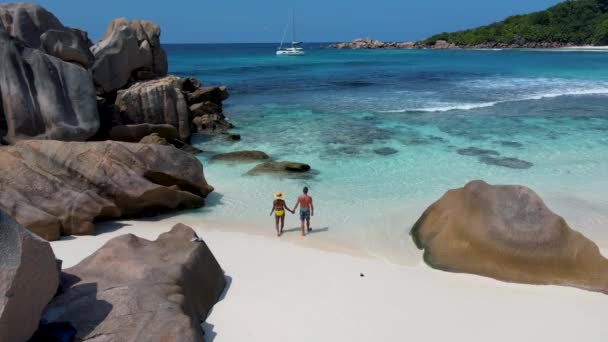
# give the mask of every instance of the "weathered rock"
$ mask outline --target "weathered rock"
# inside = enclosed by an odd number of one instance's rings
[[[217,114],[222,113],[222,107],[210,101],[206,101],[206,102],[199,103],[193,104],[195,105],[190,106],[190,113],[191,111],[193,117],[202,116],[208,114]]]
[[[195,117],[192,122],[196,128],[196,132],[201,133],[205,132],[209,132],[213,133],[218,131],[223,134],[227,133],[226,130],[235,127],[230,123],[228,122],[223,114],[219,113],[213,114],[206,114],[199,116]]]
[[[261,151],[235,151],[237,152],[232,152],[213,155],[211,159],[213,161],[221,161],[242,162],[247,162],[267,160],[271,158],[265,153]]]
[[[448,42],[444,40],[437,40],[433,46],[431,47],[434,49],[454,49],[458,47],[453,43]]]
[[[153,64],[151,49],[149,43],[146,41],[139,43],[132,29],[127,26],[121,26],[111,32],[113,33],[90,48],[95,57],[95,62],[92,68],[94,80],[101,93],[108,93],[119,89],[125,86],[132,80],[135,72],[143,70],[152,70]]]
[[[0,175],[0,208],[4,209],[22,225],[48,240],[56,240],[61,235],[78,235],[95,234],[93,220],[99,218],[157,214],[162,209],[190,208],[202,206],[206,195],[214,189],[205,181],[201,163],[195,157],[170,146],[125,143],[108,141],[102,142],[73,143],[55,141],[22,141],[13,146],[0,148],[0,164],[2,168]]]
[[[53,252],[49,243],[23,228],[4,212],[0,209],[0,341],[27,341],[36,330],[44,307],[49,303],[57,291],[59,283],[59,272]]]
[[[247,172],[248,175],[271,174],[305,173],[311,170],[311,168],[309,165],[301,163],[284,161],[275,161],[271,162],[267,162],[260,164],[256,166],[252,169]]]
[[[594,291],[608,292],[608,260],[601,255],[597,246],[583,235],[571,229],[563,218],[550,211],[536,193],[524,186],[492,186],[482,181],[474,181],[462,188],[448,191],[444,196],[428,208],[412,229],[411,234],[417,246],[424,251],[424,260],[431,266],[442,270],[477,274],[511,282],[573,286]]]
[[[74,31],[60,30],[48,30],[40,36],[41,44],[41,49],[48,54],[61,59],[67,62],[76,63],[86,68],[90,68],[94,62],[94,55],[89,51],[88,41],[84,41],[83,36]]]
[[[190,127],[190,114],[188,106],[181,90],[177,87],[179,78],[173,76],[169,76],[165,78],[136,83],[127,89],[119,91],[115,103],[120,113],[132,124],[141,124],[145,123],[154,124],[170,124],[178,129],[180,139],[184,140],[188,140],[191,134]]]
[[[92,69],[95,81],[101,92],[107,93],[122,88],[132,81],[144,80],[166,76],[168,67],[166,55],[160,44],[160,29],[156,24],[145,21],[128,21],[122,17],[111,22],[101,41],[94,45],[91,50],[95,56],[96,61]]]
[[[364,39],[358,38],[351,42],[343,43],[332,44],[328,46],[329,48],[340,49],[408,49],[421,48],[414,42],[385,42],[378,40],[373,41],[369,38]]]
[[[117,30],[125,26],[129,27],[134,33],[140,46],[144,42],[149,43],[152,59],[152,65],[149,71],[153,73],[154,77],[162,77],[167,75],[168,65],[166,54],[161,45],[160,40],[161,30],[159,26],[149,21],[137,20],[129,21],[124,18],[117,18],[110,23],[104,34],[103,40],[111,36],[115,30]]]
[[[0,117],[4,116],[7,128],[5,140],[12,142],[21,139],[50,139],[79,141],[88,139],[96,133],[99,127],[99,119],[95,91],[90,74],[80,66],[66,62],[46,54],[39,50],[23,46],[20,42],[8,36],[6,32],[0,30],[0,71]]]
[[[4,27],[8,34],[20,40],[32,48],[39,48],[41,44],[41,35],[49,30],[59,30],[63,31],[67,30],[55,16],[40,6],[32,3],[8,3],[6,4],[0,4],[0,27]],[[1,60],[6,62],[6,59]]]
[[[49,322],[68,322],[77,329],[76,340],[125,342],[130,341],[188,342],[204,341],[200,325],[219,298],[225,286],[225,279],[222,269],[206,244],[198,238],[192,228],[178,223],[170,232],[160,235],[156,241],[149,241],[130,234],[117,237],[107,242],[103,247],[74,267],[65,270],[62,282],[62,293],[52,301],[45,311],[44,319]]]
[[[221,106],[222,101],[226,100],[229,96],[228,92],[226,87],[222,86],[211,86],[209,87],[199,87],[194,91],[187,94],[187,100],[189,104],[202,103],[208,101]]]
[[[153,133],[141,139],[139,143],[144,144],[150,144],[165,145],[169,145],[169,144],[166,139],[162,137],[157,133]]]
[[[127,125],[123,125],[112,127],[109,133],[110,140],[128,142],[137,142],[142,140],[143,138],[152,134],[157,134],[169,142],[179,138],[178,130],[174,126],[166,124],[151,124],[143,123],[145,124]]]

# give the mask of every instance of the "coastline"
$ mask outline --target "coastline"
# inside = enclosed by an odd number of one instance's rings
[[[415,266],[396,265],[376,258],[356,256],[304,247],[298,243],[250,234],[213,230],[200,223],[192,226],[207,243],[225,270],[229,285],[222,299],[214,308],[203,327],[209,340],[217,342],[251,340],[279,341],[344,340],[358,341],[412,339],[430,341],[466,338],[471,341],[491,341],[536,340],[569,341],[580,339],[591,342],[602,341],[608,330],[602,320],[608,312],[608,299],[605,295],[566,287],[511,284],[473,275],[448,273],[431,269],[421,261]],[[52,243],[53,250],[66,267],[72,266],[114,236],[130,233],[152,240],[178,220],[192,225],[188,217],[144,221],[127,221],[99,224],[99,234],[95,236],[69,237]],[[552,321],[552,329],[538,329],[539,323]],[[441,329],[437,329],[436,321],[442,323]],[[505,329],[505,322],[515,328]]]

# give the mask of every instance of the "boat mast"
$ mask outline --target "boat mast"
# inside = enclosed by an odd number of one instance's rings
[[[293,43],[296,42],[295,37],[295,10],[296,9],[292,8],[292,45],[293,47]]]

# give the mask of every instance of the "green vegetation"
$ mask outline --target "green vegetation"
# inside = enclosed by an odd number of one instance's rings
[[[608,45],[608,0],[567,0],[546,10],[525,15],[518,15],[510,17],[503,21],[489,25],[463,31],[451,33],[441,33],[428,38],[421,43],[429,45],[433,44],[438,40],[444,40],[460,46],[468,46],[494,44],[521,45],[532,43],[552,43],[564,45],[568,43],[578,45]]]

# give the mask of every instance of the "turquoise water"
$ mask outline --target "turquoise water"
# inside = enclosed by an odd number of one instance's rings
[[[183,76],[194,75],[207,84],[226,84],[232,92],[224,110],[244,139],[232,144],[221,139],[197,139],[196,144],[206,152],[201,157],[208,181],[218,190],[210,199],[210,206],[200,211],[201,219],[221,227],[232,226],[251,231],[272,233],[273,223],[268,215],[274,191],[284,191],[291,206],[303,185],[309,186],[317,206],[314,227],[325,228],[315,237],[396,259],[405,258],[411,249],[408,231],[424,209],[450,188],[460,187],[470,180],[481,179],[493,183],[526,185],[537,191],[552,209],[567,219],[572,226],[602,245],[608,245],[608,108],[608,52],[515,51],[349,51],[320,49],[310,45],[306,57],[275,57],[273,45],[169,45],[170,72]],[[232,164],[210,163],[208,159],[213,153],[258,148],[276,159],[309,163],[316,172],[308,179],[243,176],[254,164]],[[288,217],[288,228],[297,226],[297,218]]]

